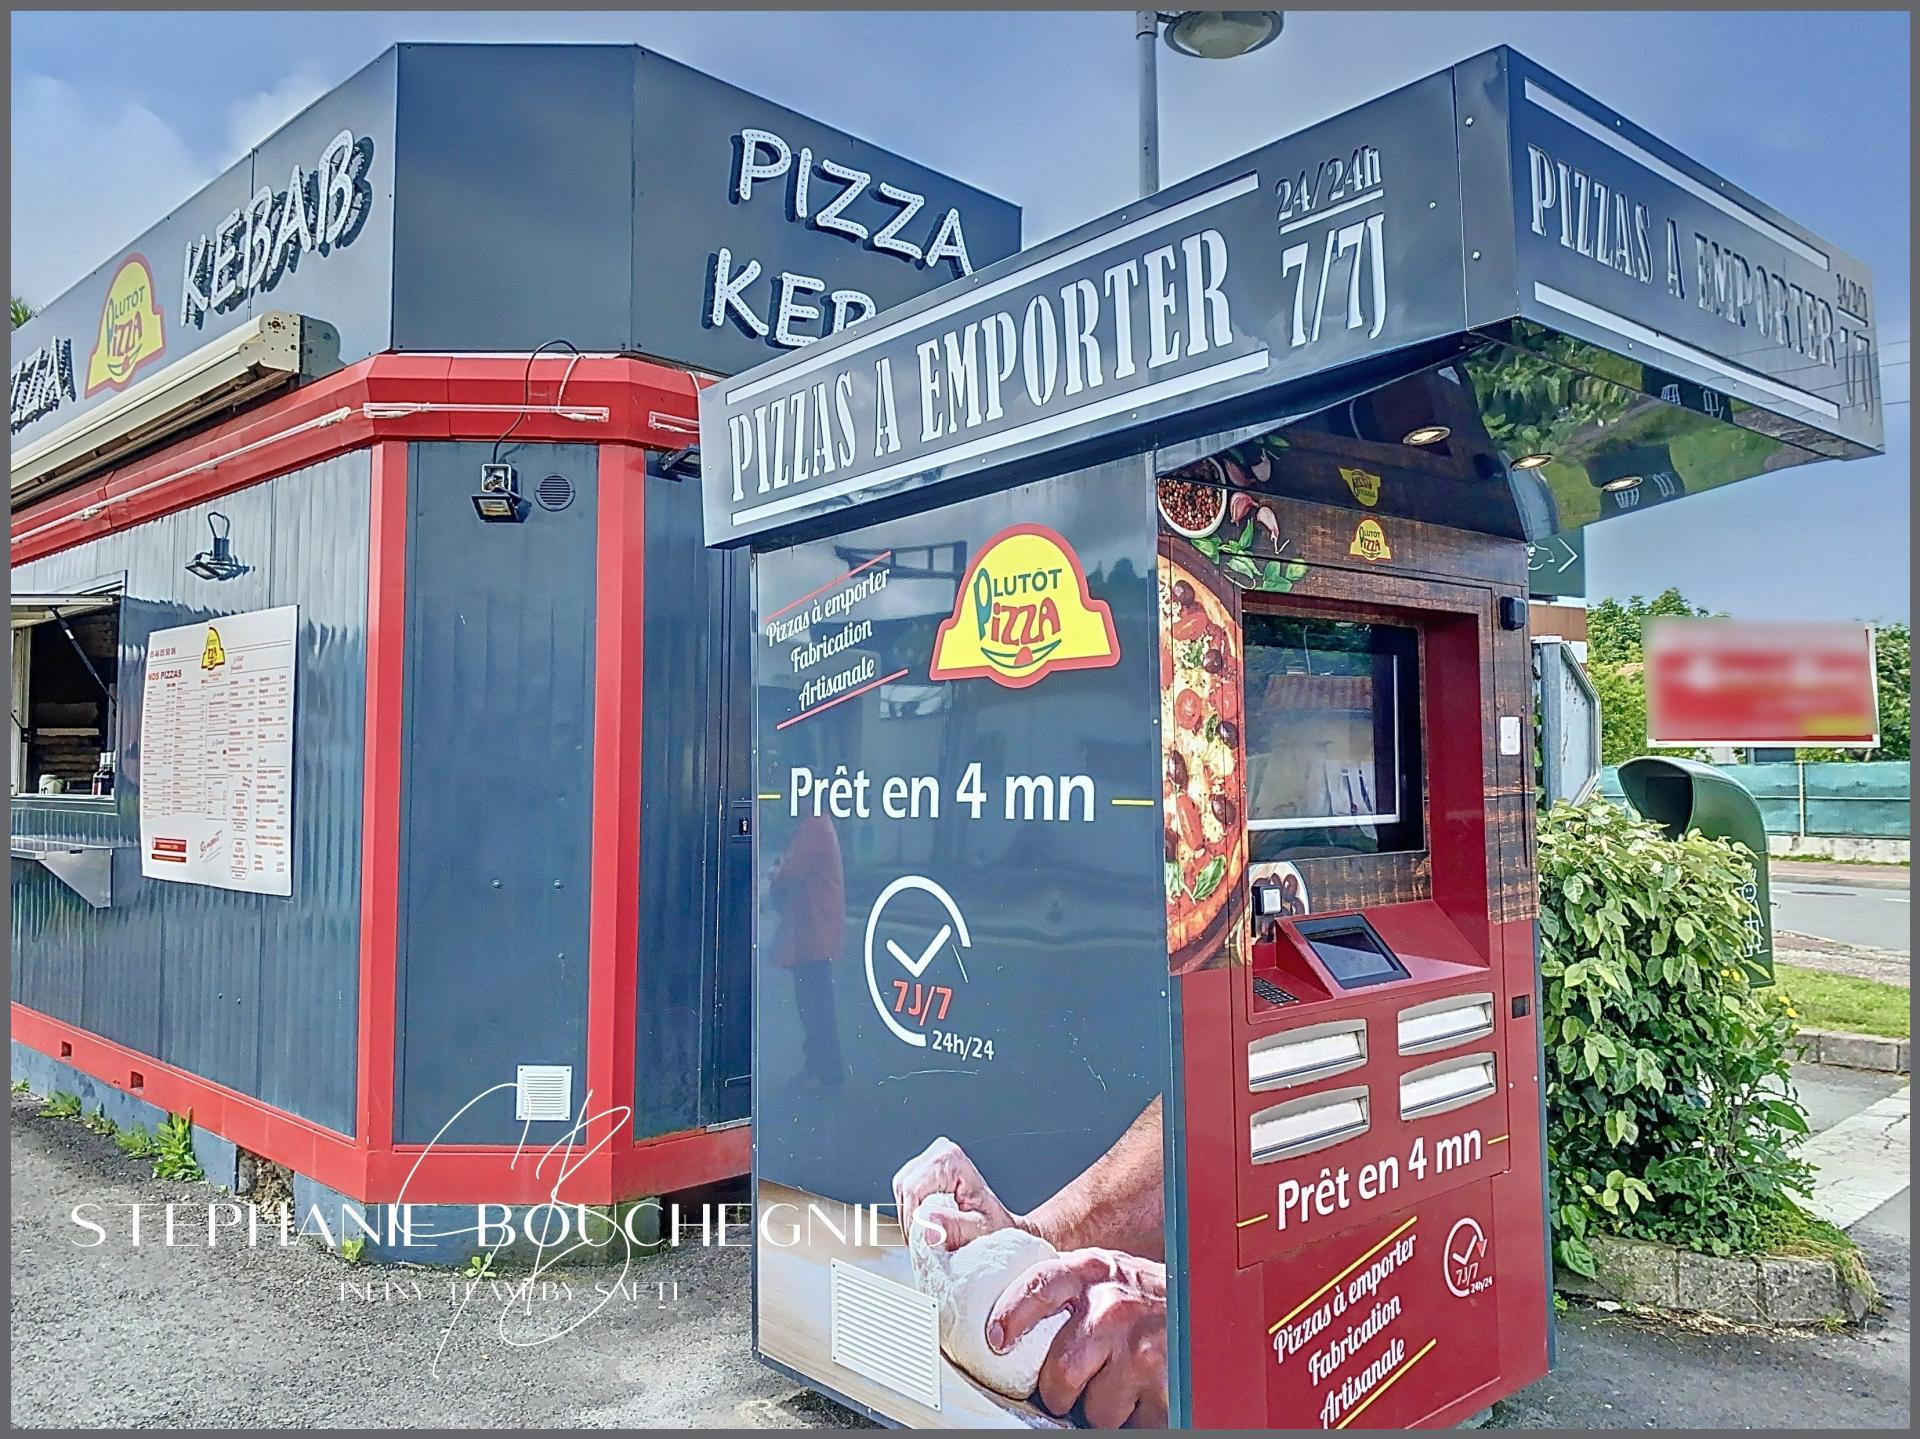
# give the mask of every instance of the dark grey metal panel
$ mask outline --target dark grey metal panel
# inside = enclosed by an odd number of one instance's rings
[[[994,196],[657,54],[634,50],[633,305],[631,345],[640,352],[723,373],[737,372],[829,333],[835,321],[834,293],[852,291],[881,311],[1017,252],[1021,238],[1020,209]],[[927,261],[951,212],[969,264],[943,257],[953,238]],[[713,314],[722,256],[739,305],[721,304],[718,323]],[[745,136],[760,131],[752,159],[765,180],[745,176],[746,198],[740,195]],[[782,285],[795,304],[784,327],[778,322]],[[854,317],[858,307],[848,299],[842,319]]]
[[[633,54],[627,47],[399,46],[400,207],[394,243],[394,348],[406,350],[462,349],[529,350],[550,339],[566,339],[583,350],[626,350],[632,285]]]
[[[752,629],[744,601],[744,559],[702,548],[698,481],[648,476],[645,509],[645,656],[642,751],[641,915],[636,970],[636,1059],[633,1132],[642,1137],[743,1117],[747,1114],[747,1013],[750,976],[751,834],[741,842],[730,837],[742,804],[751,823],[750,741],[744,711]]]
[[[16,807],[15,824],[22,832],[125,841],[114,855],[114,906],[94,911],[36,866],[13,866],[13,997],[29,1006],[343,1133],[352,1131],[355,1099],[369,461],[363,452],[346,455],[27,564],[12,572],[15,588],[72,589],[114,574],[125,574],[117,716],[120,773],[113,805],[106,813],[41,800]],[[145,879],[139,865],[140,703],[147,638],[154,630],[276,604],[300,606],[295,727],[295,874],[291,899]],[[208,541],[207,513],[216,508],[229,517],[235,556],[250,569],[232,581],[209,582],[187,574],[183,564]]]
[[[493,1086],[507,1086],[474,1103],[441,1137],[448,1143],[514,1143],[522,1137],[511,1089],[519,1063],[572,1065],[575,1109],[585,1100],[589,870],[591,843],[597,455],[595,446],[532,445],[506,449],[528,490],[554,472],[573,481],[577,498],[558,513],[534,506],[523,524],[483,524],[470,506],[488,444],[413,445],[409,464],[408,581],[399,944],[396,1136],[403,1143],[431,1142],[462,1108]],[[534,1124],[530,1141],[542,1147],[561,1137],[566,1125]]]

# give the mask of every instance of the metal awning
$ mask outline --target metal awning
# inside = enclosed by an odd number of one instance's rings
[[[123,462],[200,422],[330,368],[338,345],[330,327],[294,314],[271,310],[132,386],[109,403],[85,411],[65,425],[11,452],[10,493],[15,509]]]
[[[19,630],[50,621],[57,616],[69,619],[112,607],[118,603],[120,596],[116,594],[90,594],[26,593],[12,595],[10,629]]]

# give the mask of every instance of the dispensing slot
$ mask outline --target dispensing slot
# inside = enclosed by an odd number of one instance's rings
[[[1398,1017],[1398,1051],[1403,1055],[1426,1053],[1490,1034],[1493,1028],[1493,996],[1490,991],[1446,997],[1401,1010]]]
[[[1369,1096],[1366,1086],[1356,1086],[1301,1097],[1257,1112],[1250,1119],[1251,1159],[1256,1165],[1300,1156],[1363,1134],[1369,1128]]]
[[[1411,1071],[1402,1077],[1400,1087],[1400,1117],[1404,1120],[1423,1118],[1469,1105],[1493,1094],[1496,1088],[1496,1059],[1491,1051],[1452,1058]]]
[[[1293,1086],[1332,1076],[1362,1065],[1367,1057],[1366,1022],[1363,1017],[1316,1024],[1262,1038],[1248,1045],[1248,1079],[1250,1089],[1256,1092]]]

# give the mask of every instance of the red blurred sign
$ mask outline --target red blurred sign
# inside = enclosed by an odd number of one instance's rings
[[[1849,622],[1771,622],[1661,617],[1648,621],[1644,645],[1649,747],[1701,745],[1875,747],[1879,744],[1873,627]]]

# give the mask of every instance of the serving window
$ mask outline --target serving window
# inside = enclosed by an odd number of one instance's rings
[[[1418,851],[1424,843],[1419,631],[1408,625],[1247,611],[1244,617],[1247,815],[1253,861]]]
[[[121,608],[118,591],[83,594],[17,594],[12,597],[10,621],[11,665],[12,790],[15,795],[82,796],[111,794],[114,769]]]

